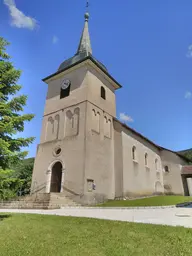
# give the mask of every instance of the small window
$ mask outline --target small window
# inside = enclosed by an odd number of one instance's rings
[[[158,169],[158,159],[155,159],[155,167],[157,171]]]
[[[103,86],[101,86],[101,99],[102,97],[105,101],[106,97],[106,93],[105,90]]]
[[[149,154],[145,153],[145,166],[148,166],[148,155]]]
[[[59,148],[55,151],[56,155],[59,155],[61,152],[61,148]]]
[[[169,171],[169,167],[168,166],[164,166],[164,169],[167,174]]]
[[[132,159],[135,160],[136,160],[136,147],[134,145],[132,148]]]
[[[61,87],[60,92],[60,99],[67,97],[70,95],[70,89],[71,85],[69,82],[68,87],[64,88],[66,87]]]
[[[62,153],[60,152],[62,151],[60,147],[56,147],[54,150],[53,154],[54,156],[58,156]]]

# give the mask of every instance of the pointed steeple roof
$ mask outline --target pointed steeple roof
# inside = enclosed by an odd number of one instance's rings
[[[92,51],[90,38],[88,26],[89,14],[90,13],[86,12],[84,18],[85,16],[85,22],[81,37],[78,48],[77,53],[78,54],[85,52],[87,55],[92,54]]]
[[[84,16],[85,17],[85,21],[84,26],[80,40],[76,54],[72,57],[68,59],[61,63],[58,69],[59,72],[70,67],[71,66],[76,64],[88,58],[89,58],[96,62],[100,67],[106,71],[107,71],[106,67],[100,62],[95,58],[92,55],[92,50],[89,32],[88,26],[89,14],[87,11]]]
[[[44,82],[47,82],[47,80],[70,68],[83,62],[87,60],[89,60],[93,63],[107,75],[115,84],[115,88],[117,89],[121,87],[121,86],[108,72],[107,68],[99,61],[92,55],[92,51],[90,38],[88,26],[89,14],[90,13],[86,12],[84,18],[85,16],[85,21],[84,26],[80,40],[76,54],[72,57],[62,62],[59,67],[57,71],[53,74],[43,79]],[[88,0],[87,2],[87,8],[88,6]]]

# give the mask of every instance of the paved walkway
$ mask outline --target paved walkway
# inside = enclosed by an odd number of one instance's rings
[[[192,208],[162,208],[129,209],[127,208],[99,208],[67,207],[62,209],[52,210],[35,210],[13,209],[0,209],[0,212],[5,213],[5,212],[14,213],[31,213],[51,215],[68,216],[85,217],[103,219],[123,221],[142,223],[146,223],[166,225],[175,226],[182,226],[192,228]]]

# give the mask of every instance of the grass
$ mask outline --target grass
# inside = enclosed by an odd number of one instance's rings
[[[89,255],[94,256],[128,256],[134,255],[150,256],[154,255],[163,256],[172,255],[176,256],[185,255],[183,256],[192,255],[192,229],[187,229],[180,227],[172,227],[155,225],[131,223],[105,220],[101,220],[81,218],[54,216],[50,216],[30,214],[10,214],[6,215],[0,215],[0,256],[18,256],[22,255],[45,256],[85,256]]]
[[[108,201],[103,204],[98,205],[98,206],[107,207],[128,207],[147,206],[162,206],[175,205],[181,203],[188,202],[192,202],[192,197],[178,196],[155,196],[153,197],[145,198],[141,199],[131,200],[112,200]]]

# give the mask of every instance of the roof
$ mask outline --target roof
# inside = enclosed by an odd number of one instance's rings
[[[86,52],[92,54],[92,50],[90,37],[89,33],[88,24],[89,17],[89,13],[87,12],[84,17],[85,17],[85,21],[84,26],[80,40],[78,48],[77,53],[78,54],[82,52]]]
[[[85,57],[78,60],[77,62],[71,63],[70,63],[69,67],[68,65],[63,68],[64,69],[59,70],[56,72],[43,79],[44,83],[47,79],[51,79],[50,78],[63,72],[70,68],[72,68],[72,67],[81,63],[84,61],[88,60],[88,59],[90,60],[99,68],[115,83],[119,86],[117,87],[120,88],[122,87],[108,72],[99,61],[97,61],[90,53],[89,55]]]
[[[92,50],[91,43],[88,26],[89,14],[90,13],[85,13],[85,21],[84,26],[80,40],[78,47],[77,52],[74,56],[62,62],[59,67],[58,71],[61,71],[80,61],[85,59],[86,57],[91,56],[101,67],[107,71],[107,68],[100,62],[95,58],[92,55]]]
[[[78,47],[77,52],[74,56],[62,62],[57,70],[58,71],[43,79],[44,82],[48,79],[70,68],[83,62],[84,61],[89,59],[107,75],[116,85],[117,83],[117,87],[120,88],[122,87],[108,72],[106,67],[92,55],[92,50],[90,37],[88,27],[89,13],[85,13],[85,21],[84,26],[80,40]]]
[[[192,174],[192,165],[186,165],[188,166],[183,166],[181,172],[181,174],[185,175]]]
[[[99,61],[94,57],[93,57],[91,53],[85,51],[83,52],[77,53],[77,54],[70,58],[62,62],[59,67],[58,71],[62,71],[65,70],[70,67],[76,64],[77,64],[85,59],[90,56],[91,57],[96,61],[94,62],[97,62],[100,67],[106,71],[107,71],[107,68]]]
[[[160,146],[156,144],[152,141],[150,140],[146,137],[141,134],[133,129],[134,128],[131,128],[127,125],[116,118],[114,118],[114,120],[121,124],[123,127],[129,130],[135,134],[139,137],[143,139],[155,147],[160,150],[164,150],[168,151],[177,155],[189,163],[190,163],[190,159],[189,159],[186,157],[175,151],[170,150]]]

